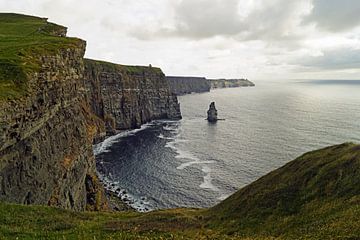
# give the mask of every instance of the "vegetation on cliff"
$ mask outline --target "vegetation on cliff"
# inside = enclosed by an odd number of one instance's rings
[[[360,146],[348,143],[308,153],[263,177],[239,191],[218,205],[208,210],[181,209],[158,211],[145,214],[131,212],[127,213],[81,213],[55,209],[46,207],[0,204],[0,237],[9,238],[13,237],[28,238],[56,238],[69,239],[73,238],[92,239],[265,239],[356,239],[360,234]]]
[[[137,66],[125,65],[117,64],[109,62],[97,60],[87,59],[85,59],[87,65],[91,66],[92,68],[101,67],[101,68],[105,68],[109,71],[123,71],[128,74],[132,74],[132,73],[136,74],[140,74],[151,69],[151,71],[157,74],[163,74],[162,70],[161,69],[157,67],[143,66]]]
[[[29,75],[39,70],[40,66],[39,56],[44,56],[53,54],[62,49],[77,47],[82,41],[78,39],[64,37],[66,34],[66,28],[62,26],[47,22],[48,19],[10,13],[0,13],[0,100],[18,98],[27,92],[27,80]]]

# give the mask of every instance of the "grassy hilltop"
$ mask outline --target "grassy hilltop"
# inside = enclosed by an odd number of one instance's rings
[[[36,71],[40,68],[39,63],[39,56],[51,54],[55,53],[61,49],[76,47],[81,40],[74,38],[63,37],[66,33],[66,28],[59,25],[47,22],[48,19],[10,13],[0,13],[0,100],[12,99],[20,97],[27,92],[27,81],[30,74]]]
[[[196,239],[359,239],[360,229],[360,146],[348,143],[323,149],[305,154],[281,168],[270,173],[242,189],[218,205],[210,209],[179,209],[158,211],[144,214],[138,213],[121,213],[73,212],[41,206],[23,206],[0,203],[0,238],[39,239],[43,238],[66,239]]]

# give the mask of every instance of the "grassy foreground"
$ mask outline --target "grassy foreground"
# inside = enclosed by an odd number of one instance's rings
[[[270,173],[242,189],[218,205],[210,209],[179,209],[159,211],[144,214],[131,212],[118,213],[94,212],[75,212],[40,206],[24,206],[0,203],[0,239],[355,239],[359,239],[360,235],[360,146],[348,143],[308,153],[289,163],[283,167]]]

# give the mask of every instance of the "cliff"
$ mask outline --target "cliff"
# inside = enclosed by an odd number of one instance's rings
[[[209,80],[212,89],[221,88],[228,88],[245,87],[252,87],[256,85],[252,82],[246,79],[209,79],[208,82]]]
[[[353,144],[343,144],[311,152],[302,156],[245,187],[218,205],[210,209],[177,209],[157,211],[144,214],[138,213],[96,213],[64,211],[46,207],[24,206],[12,205],[0,203],[0,217],[1,224],[0,237],[5,239],[19,236],[27,238],[55,239],[59,238],[72,239],[80,238],[85,239],[216,239],[270,239],[357,239],[360,234],[360,146]]]
[[[45,204],[58,207],[77,210],[106,208],[106,201],[104,197],[102,188],[96,177],[95,161],[92,151],[92,140],[88,130],[92,125],[91,116],[85,111],[81,84],[84,70],[83,57],[85,50],[85,42],[78,39],[62,37],[66,34],[66,28],[48,22],[44,19],[14,14],[0,14],[0,55],[0,151],[0,201],[5,201],[26,204]]]
[[[77,210],[98,210],[107,209],[108,202],[105,196],[103,188],[96,175],[95,160],[92,150],[92,142],[101,140],[106,136],[124,129],[138,128],[144,123],[157,119],[181,119],[180,107],[176,95],[172,94],[164,75],[159,68],[134,66],[126,66],[91,60],[83,60],[86,44],[83,40],[66,37],[66,28],[49,22],[44,18],[40,18],[15,14],[0,14],[0,160],[0,201],[27,204],[43,204]]]
[[[171,91],[177,95],[181,95],[193,93],[197,93],[208,92],[212,89],[221,88],[250,87],[256,86],[254,83],[246,79],[207,79],[203,77],[190,77],[170,76],[165,77],[169,83]]]
[[[120,130],[138,128],[143,124],[152,120],[159,119],[181,119],[180,106],[175,95],[170,92],[169,86],[161,69],[153,67],[131,66],[127,66],[86,59],[85,62],[85,85],[89,104],[93,112],[101,119],[105,122],[106,130],[106,134],[113,134]]]
[[[171,91],[177,95],[181,95],[188,94],[195,92],[195,93],[208,92],[210,91],[210,85],[206,78],[200,77],[183,77],[167,76],[166,78],[169,83]]]

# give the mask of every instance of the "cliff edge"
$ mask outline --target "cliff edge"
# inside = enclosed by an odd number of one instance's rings
[[[180,105],[175,94],[171,93],[169,86],[161,69],[153,67],[133,66],[129,66],[116,64],[100,61],[85,59],[85,85],[88,98],[88,102],[96,116],[105,122],[106,135],[110,135],[122,130],[138,128],[143,124],[156,119],[181,119]]]
[[[181,95],[193,93],[193,92],[196,93],[209,92],[211,87],[209,83],[206,78],[200,77],[190,77],[170,76],[166,76],[166,78],[169,83],[171,91],[177,95]]]
[[[93,60],[84,59],[86,43],[79,39],[66,37],[66,28],[49,22],[44,18],[6,13],[0,15],[0,153],[0,200],[14,203],[47,205],[76,210],[107,210],[108,204],[103,188],[96,175],[95,160],[92,150],[92,143],[102,140],[108,135],[114,134],[122,130],[137,128],[147,122],[157,119],[181,119],[180,107],[176,95],[171,93],[169,86],[161,69],[152,67],[128,66]]]
[[[65,37],[67,28],[55,24],[49,23],[46,19],[14,14],[0,14],[0,62],[0,122],[0,201],[5,201],[26,204],[45,204],[58,207],[77,210],[92,209],[105,209],[107,204],[104,198],[102,187],[97,179],[91,139],[88,130],[91,126],[90,116],[83,110],[83,96],[81,82],[84,72],[83,56],[85,51],[85,42],[79,39]]]

